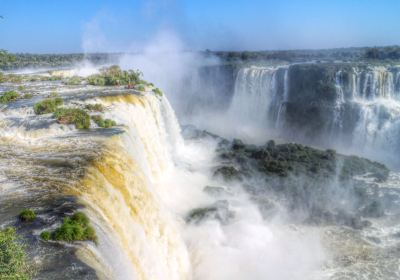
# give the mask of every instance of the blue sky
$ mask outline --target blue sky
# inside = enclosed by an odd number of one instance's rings
[[[5,18],[0,20],[0,49],[6,49],[15,52],[41,52],[122,51],[135,51],[145,47],[158,34],[166,32],[179,40],[184,49],[242,50],[322,48],[400,44],[400,1],[396,0],[249,0],[61,0],[0,0],[0,14]]]

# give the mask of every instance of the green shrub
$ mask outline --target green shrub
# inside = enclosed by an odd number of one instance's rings
[[[100,127],[103,128],[108,128],[116,125],[116,122],[114,120],[108,119],[103,119],[103,117],[99,115],[94,115],[96,116],[92,116],[92,120]]]
[[[158,88],[154,88],[152,91],[157,95],[161,97],[162,95],[163,97],[163,95],[162,91]]]
[[[1,97],[0,95],[0,103],[4,103],[2,104],[8,103],[14,100],[16,100],[19,96],[20,95],[16,92],[14,91],[6,91],[6,93],[5,91]]]
[[[18,91],[25,91],[26,87],[25,89],[25,86],[21,85],[19,87],[18,85],[18,89],[17,87]]]
[[[33,221],[36,217],[36,216],[35,212],[31,209],[24,209],[20,212],[19,216],[20,220],[27,222]]]
[[[138,71],[129,70],[125,71],[121,70],[119,66],[115,65],[113,66],[101,69],[99,74],[95,74],[88,77],[87,80],[88,84],[92,85],[101,86],[108,86],[125,85],[136,84],[141,82],[140,78],[142,74]]]
[[[85,241],[89,240],[97,242],[97,237],[95,231],[92,227],[88,218],[85,214],[81,212],[76,212],[72,217],[68,217],[64,218],[63,224],[58,228],[51,234],[51,238],[58,241],[65,241],[69,242],[78,241]]]
[[[90,126],[90,116],[84,110],[76,108],[59,108],[54,112],[54,116],[56,117],[58,122],[62,124],[74,124],[77,129],[88,129]]]
[[[63,81],[64,84],[69,85],[80,85],[82,82],[82,78],[78,76],[74,76],[72,77],[67,79]]]
[[[51,239],[51,235],[49,231],[45,231],[41,232],[40,236],[43,240],[47,241]]]
[[[104,106],[101,104],[98,103],[94,104],[87,104],[85,105],[85,109],[89,110],[90,111],[103,112],[104,110]]]
[[[10,227],[0,230],[0,279],[9,280],[27,280],[31,278],[29,272],[29,268],[27,264],[25,252],[24,247],[19,241],[20,241],[15,229],[15,228]]]
[[[136,90],[141,91],[145,91],[145,89],[144,85],[140,84],[138,85],[136,85],[135,88]]]
[[[48,98],[41,101],[35,104],[33,108],[35,113],[39,115],[41,114],[52,113],[56,111],[58,107],[62,105],[64,103],[63,102],[62,98],[58,97],[54,98]]]
[[[98,75],[92,75],[87,78],[87,81],[89,85],[101,86],[105,86],[106,84],[105,78],[97,74]]]

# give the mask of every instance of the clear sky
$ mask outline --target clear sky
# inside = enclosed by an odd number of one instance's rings
[[[177,40],[187,49],[241,50],[293,49],[385,45],[400,44],[400,0],[240,0],[0,0],[0,13],[4,18],[0,20],[0,49],[6,49],[13,52],[41,52],[124,51],[136,51],[142,48],[158,34],[165,33]]]

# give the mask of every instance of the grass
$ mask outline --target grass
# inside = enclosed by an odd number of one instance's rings
[[[94,115],[96,116],[92,116],[92,120],[100,127],[103,128],[108,128],[116,125],[116,122],[114,120],[108,119],[103,119],[103,117],[99,115]]]
[[[39,115],[43,114],[52,113],[56,111],[59,106],[63,105],[63,101],[62,98],[58,97],[54,97],[56,98],[47,98],[35,104],[33,108],[35,113],[35,114]]]
[[[15,91],[7,91],[3,93],[4,94],[0,96],[0,103],[5,104],[15,100],[19,98],[19,94]]]
[[[102,112],[104,111],[104,106],[101,104],[97,103],[95,104],[87,104],[85,105],[85,109],[89,111]]]
[[[90,117],[88,113],[81,109],[73,108],[59,108],[54,112],[54,116],[56,117],[58,122],[62,124],[74,124],[77,129],[88,129],[90,126]]]
[[[36,213],[31,209],[24,209],[20,212],[19,216],[20,220],[26,222],[30,222],[36,219]]]
[[[75,214],[70,217],[64,218],[62,225],[53,232],[51,233],[47,231],[42,232],[40,236],[45,241],[49,240],[64,241],[68,242],[81,241],[90,241],[97,242],[97,236],[95,231],[91,225],[88,217],[84,213],[80,212],[76,212]]]
[[[0,230],[0,279],[9,280],[27,280],[32,278],[29,271],[29,267],[26,260],[26,254],[23,246],[20,242],[19,236],[17,234],[15,228],[10,227]]]

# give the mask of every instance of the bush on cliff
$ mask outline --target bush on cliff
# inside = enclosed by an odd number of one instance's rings
[[[36,216],[36,213],[31,209],[24,209],[20,212],[19,216],[20,220],[25,222],[29,222],[35,220]]]
[[[75,108],[59,108],[54,112],[54,116],[56,117],[58,122],[62,124],[74,124],[77,129],[88,129],[90,126],[90,116],[84,110]]]
[[[63,101],[62,98],[58,97],[54,97],[56,98],[48,98],[41,101],[35,104],[33,108],[36,115],[51,113],[55,112],[59,106],[63,105]]]
[[[15,91],[7,91],[3,93],[4,94],[0,96],[0,103],[4,103],[2,104],[8,103],[17,99],[18,97],[19,99],[19,94]]]
[[[119,66],[115,65],[110,67],[101,69],[99,74],[95,74],[88,77],[87,80],[88,84],[92,85],[101,86],[107,86],[128,85],[137,84],[141,82],[141,72],[139,71],[128,70],[128,71],[121,70]]]
[[[52,233],[45,231],[41,233],[41,238],[46,241],[52,239],[52,240],[61,241],[71,242],[76,241],[90,241],[97,242],[97,236],[94,229],[90,224],[89,218],[85,214],[81,212],[77,212],[70,217],[64,218],[63,224]]]

